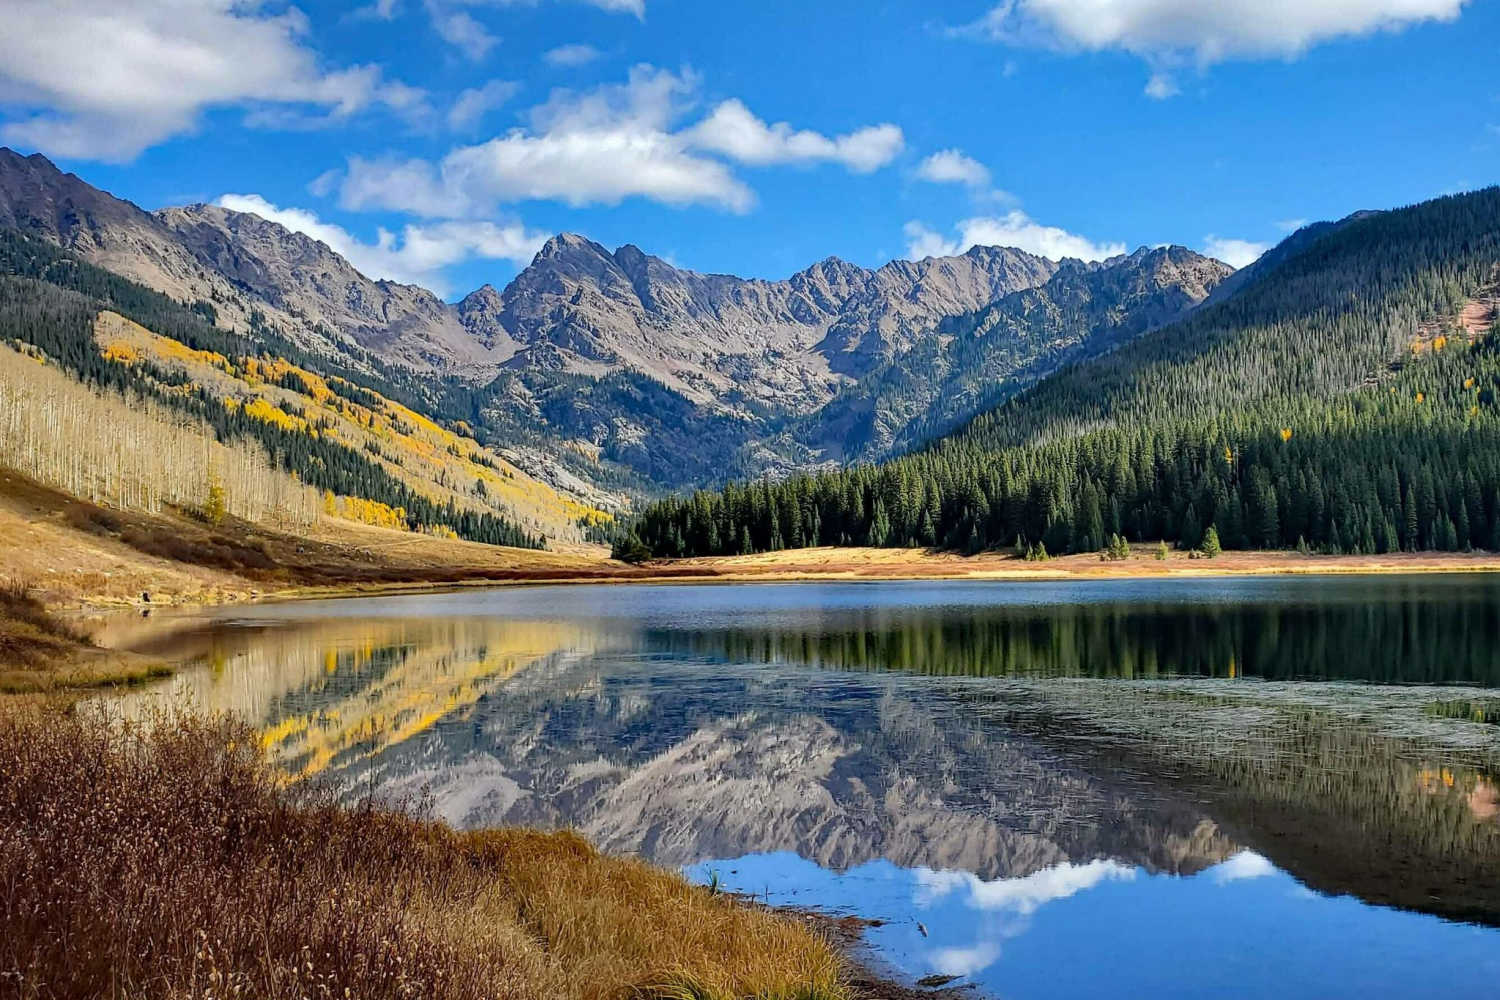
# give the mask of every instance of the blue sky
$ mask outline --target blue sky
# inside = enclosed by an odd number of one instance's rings
[[[1300,220],[1338,217],[1360,208],[1385,207],[1500,181],[1500,14],[1493,0],[1026,0],[744,2],[685,0],[380,0],[364,5],[203,0],[10,0],[0,51],[0,143],[45,154],[86,179],[148,208],[220,199],[322,237],[373,276],[418,281],[449,297],[510,278],[549,233],[576,230],[611,247],[630,242],[692,269],[779,278],[831,254],[866,265],[997,241],[1053,255],[1100,256],[1145,244],[1182,243],[1242,264]]]

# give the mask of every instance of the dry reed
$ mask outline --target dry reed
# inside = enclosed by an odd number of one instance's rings
[[[463,834],[402,812],[373,808],[342,809],[317,789],[288,790],[262,759],[251,730],[233,721],[173,717],[133,726],[89,713],[61,716],[0,708],[0,996],[27,998],[97,997],[422,998],[835,998],[847,996],[834,948],[792,919],[750,908],[639,862],[604,857],[575,835],[501,830]]]

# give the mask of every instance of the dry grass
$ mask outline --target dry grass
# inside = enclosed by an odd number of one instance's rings
[[[138,729],[97,719],[0,708],[0,995],[28,998],[120,997],[391,998],[836,998],[848,995],[834,947],[794,920],[746,906],[638,862],[603,857],[575,835],[511,831],[463,833],[398,812],[369,808],[342,810],[317,790],[288,791],[260,756],[252,732],[236,723],[178,718]]]
[[[33,587],[15,581],[0,583],[0,695],[36,694],[116,684],[127,684],[165,675],[167,667],[148,658],[96,647],[85,633],[49,612],[37,597]]]

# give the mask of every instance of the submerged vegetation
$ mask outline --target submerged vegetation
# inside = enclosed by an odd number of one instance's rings
[[[524,998],[842,998],[842,965],[832,946],[792,919],[749,907],[636,861],[605,858],[575,835],[503,830],[461,833],[404,812],[370,806],[344,810],[316,786],[288,789],[262,758],[253,731],[232,722],[159,717],[146,726],[116,724],[91,712],[65,718],[0,707],[0,969],[4,993],[20,997],[140,996],[197,997]]]
[[[1439,718],[1463,720],[1500,726],[1500,699],[1453,699],[1433,702],[1426,706],[1426,713]]]

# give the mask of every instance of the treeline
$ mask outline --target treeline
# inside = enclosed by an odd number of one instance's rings
[[[1231,298],[1088,364],[1069,369],[928,449],[889,463],[669,499],[647,508],[618,550],[633,557],[747,553],[817,545],[936,546],[970,552],[1009,546],[1033,553],[1096,551],[1113,536],[1198,547],[1211,526],[1225,548],[1287,548],[1356,553],[1422,550],[1500,549],[1500,354],[1495,333],[1475,342],[1433,320],[1456,315],[1470,296],[1495,278],[1500,255],[1500,188],[1349,221],[1248,282]]]
[[[0,273],[0,336],[37,350],[87,384],[104,391],[136,394],[207,424],[221,443],[249,442],[259,446],[274,467],[293,473],[303,482],[320,490],[372,500],[404,510],[408,528],[446,526],[464,539],[500,545],[541,549],[545,543],[502,516],[436,501],[413,490],[373,458],[340,442],[259,420],[172,373],[145,362],[126,364],[103,355],[94,339],[94,323],[101,309],[109,308],[147,328],[192,347],[233,357],[258,356],[252,341],[210,326],[201,314],[124,279],[77,260],[52,247],[19,234],[0,231],[0,263],[32,276]],[[306,360],[305,354],[273,340],[272,344]]]

